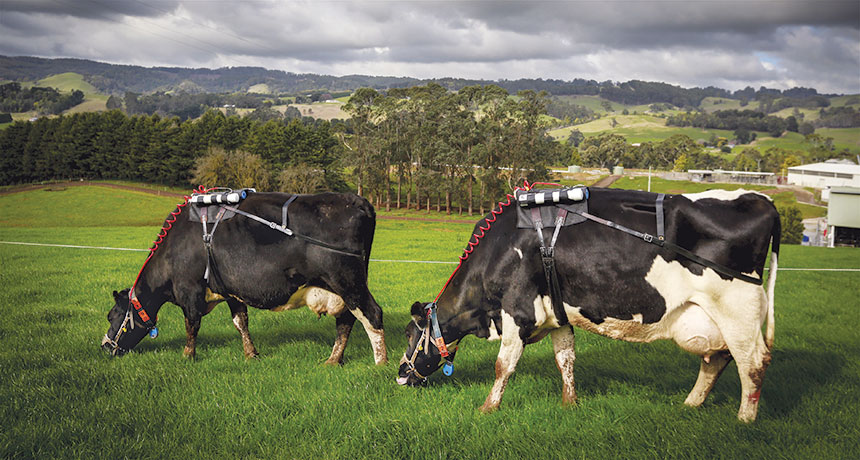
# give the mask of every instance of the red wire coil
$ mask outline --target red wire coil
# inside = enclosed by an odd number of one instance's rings
[[[130,293],[133,293],[137,283],[144,269],[162,242],[164,238],[177,220],[183,209],[191,198],[191,197],[185,194],[183,203],[177,204],[177,209],[171,212],[165,221],[157,236],[157,239],[154,241],[149,254],[145,260],[132,286]],[[208,189],[201,184],[197,189],[192,190],[192,193],[205,193],[212,189]]]
[[[467,246],[464,250],[463,255],[459,256],[459,263],[447,280],[443,287],[434,300],[435,303],[439,299],[446,289],[451,281],[462,265],[469,257],[474,250],[479,244],[481,240],[491,228],[493,223],[497,221],[497,216],[501,214],[505,208],[511,205],[511,198],[517,198],[512,194],[506,194],[506,202],[498,202],[498,210],[491,209],[490,215],[484,219],[485,227],[479,224],[480,234],[473,234],[475,241],[469,241]],[[536,185],[547,185],[561,187],[560,184],[544,182],[537,182],[530,184],[525,180],[522,187],[515,187],[514,194],[518,190],[522,190],[526,191],[530,190]]]

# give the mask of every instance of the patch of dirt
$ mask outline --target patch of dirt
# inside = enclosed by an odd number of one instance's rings
[[[767,189],[760,192],[767,195],[772,195],[788,191],[792,192],[798,202],[803,203],[815,205],[820,205],[815,199],[814,194],[802,188],[792,187],[787,187],[783,188],[777,188]]]
[[[149,189],[141,187],[107,183],[94,183],[87,181],[77,181],[73,182],[69,182],[46,184],[30,185],[18,187],[6,190],[0,191],[0,195],[5,195],[22,192],[35,190],[62,191],[68,187],[83,186],[95,186],[118,189],[128,190],[162,196],[182,197],[185,195],[176,193]]]
[[[592,183],[592,187],[608,187],[621,178],[623,176],[617,175],[611,175],[600,180],[593,184]]]

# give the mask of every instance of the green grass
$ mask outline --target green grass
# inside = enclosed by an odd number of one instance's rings
[[[70,92],[74,90],[79,90],[87,95],[99,93],[97,89],[89,83],[85,81],[83,75],[73,72],[56,74],[38,81],[35,85],[42,87],[52,87],[63,92]]]
[[[856,330],[856,294],[860,289],[860,273],[781,271],[777,285],[776,350],[766,377],[758,421],[748,426],[735,420],[740,390],[735,365],[731,364],[702,408],[690,410],[681,404],[696,378],[697,360],[666,341],[647,345],[618,342],[584,332],[577,332],[577,378],[580,406],[570,409],[560,407],[560,380],[548,338],[527,348],[497,413],[486,415],[477,412],[492,384],[498,344],[470,337],[463,341],[452,378],[434,374],[427,389],[401,388],[394,381],[397,360],[406,343],[402,333],[412,301],[432,299],[454,266],[371,262],[370,288],[384,309],[390,365],[374,367],[368,338],[359,326],[353,331],[342,368],[322,366],[334,340],[334,319],[318,318],[307,309],[282,313],[250,310],[251,333],[262,357],[246,362],[227,308],[221,304],[203,320],[195,363],[181,358],[185,324],[178,308],[166,304],[159,316],[160,337],[143,341],[132,355],[110,360],[98,347],[112,290],[129,286],[146,253],[0,245],[0,458],[398,458],[857,458],[860,454],[856,417],[860,409],[860,339]],[[0,240],[147,248],[175,200],[125,192],[107,196],[102,188],[93,189],[102,205],[84,187],[63,192],[29,192],[0,196],[0,215],[23,226],[0,223]],[[472,225],[379,220],[372,258],[382,259],[457,260]],[[859,250],[782,246],[780,267],[860,268]],[[76,209],[81,218],[51,220],[35,209]]]
[[[259,83],[252,86],[248,88],[247,92],[250,93],[271,94],[271,90],[269,86],[267,84],[263,83]]]
[[[635,115],[615,115],[603,118],[579,125],[552,130],[548,133],[555,139],[566,139],[573,129],[579,129],[586,137],[596,136],[606,133],[618,134],[624,136],[629,143],[640,143],[650,141],[662,141],[676,134],[684,134],[693,139],[709,139],[712,135],[729,138],[733,137],[732,131],[726,130],[693,128],[689,127],[684,128],[665,125],[665,119],[652,115],[639,114]],[[617,124],[614,128],[611,124],[613,118]]]

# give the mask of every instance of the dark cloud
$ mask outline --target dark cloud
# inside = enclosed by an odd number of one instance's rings
[[[717,85],[733,89],[745,86],[814,86],[823,91],[860,92],[860,3],[856,1],[741,0],[725,1],[638,0],[600,1],[383,1],[361,2],[327,0],[310,2],[187,0],[4,0],[0,12],[0,54],[76,57],[133,64],[195,66],[254,65],[291,71],[344,74],[368,73],[422,77],[461,76],[471,78],[586,78],[622,80],[637,78],[666,81],[687,86]]]
[[[95,19],[112,19],[126,15],[131,16],[152,17],[159,16],[172,9],[180,2],[176,1],[159,1],[155,2],[149,1],[123,0],[119,1],[111,0],[3,0],[2,5],[3,13],[10,12],[62,16],[74,18]]]

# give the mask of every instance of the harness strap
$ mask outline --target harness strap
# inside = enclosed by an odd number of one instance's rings
[[[762,285],[763,281],[761,278],[755,278],[738,271],[703,258],[676,244],[656,238],[651,234],[639,232],[616,223],[598,217],[583,211],[574,211],[576,214],[603,225],[616,229],[634,236],[647,242],[673,251],[696,263],[713,270],[724,275],[757,285]]]
[[[201,213],[201,219],[203,223],[204,231],[203,241],[207,251],[207,266],[204,274],[204,278],[214,289],[216,293],[223,284],[217,270],[217,264],[215,260],[211,242],[218,225],[222,220],[226,212],[225,206],[220,206],[215,218],[215,222],[210,233],[206,231],[207,213]],[[219,286],[215,286],[210,283],[210,273],[214,273],[216,279],[214,280]]]
[[[565,209],[559,208],[555,223],[555,228],[549,246],[545,246],[543,235],[543,225],[539,207],[532,207],[531,212],[532,220],[539,237],[542,263],[554,314],[561,325],[567,324],[567,316],[564,311],[561,287],[557,274],[554,261],[554,247],[561,228],[568,213]]]
[[[664,227],[664,216],[663,205],[665,194],[661,193],[657,195],[656,202],[656,215],[657,237],[659,241],[664,241],[665,230]]]
[[[436,313],[436,305],[434,301],[425,306],[425,310],[427,311],[429,335],[433,340],[443,358],[447,358],[449,354],[448,350],[443,338]]]
[[[292,195],[284,204],[282,208],[282,228],[288,228],[288,208],[291,203],[299,196],[297,195]]]
[[[129,302],[136,312],[143,323],[147,330],[154,328],[155,323],[142,306],[137,297],[133,289],[129,291]],[[132,330],[134,327],[134,320],[130,321]]]
[[[351,251],[337,247],[313,238],[293,232],[292,230],[283,226],[246,212],[232,206],[223,206],[228,210],[247,217],[269,227],[274,230],[282,232],[288,236],[292,236],[310,243],[327,249],[334,252],[350,256],[363,258],[365,255],[363,251]]]

